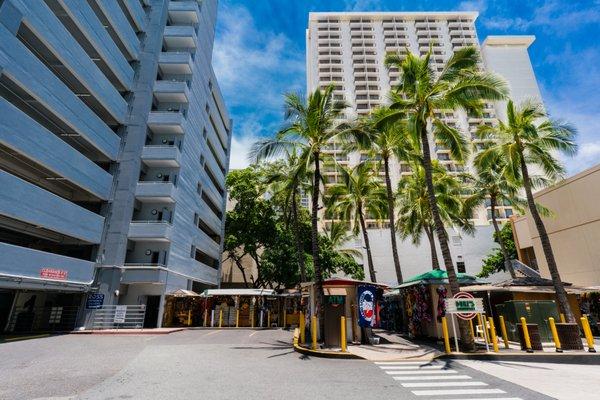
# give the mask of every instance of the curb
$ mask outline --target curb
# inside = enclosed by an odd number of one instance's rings
[[[88,335],[165,335],[185,330],[185,328],[179,328],[166,331],[154,331],[151,329],[142,330],[138,331],[132,331],[128,329],[124,329],[117,331],[88,330],[86,331],[75,331],[69,332],[69,334]]]
[[[322,358],[339,359],[358,359],[362,360],[364,358],[349,352],[339,352],[320,350],[314,350],[303,347],[299,345],[299,329],[295,328],[294,332],[293,343],[293,347],[295,351],[305,355],[309,355]]]
[[[537,354],[521,354],[517,353],[511,354],[475,354],[459,353],[457,354],[446,354],[436,357],[439,359],[473,360],[488,361],[504,361],[527,362],[553,363],[562,364],[595,365],[600,365],[600,356],[593,353],[555,354],[557,353]]]

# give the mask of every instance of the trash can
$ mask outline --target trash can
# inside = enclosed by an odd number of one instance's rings
[[[584,349],[582,341],[580,335],[579,326],[575,323],[555,323],[557,331],[561,344],[562,349],[567,350],[582,350]]]
[[[527,327],[531,344],[532,350],[537,350],[542,351],[543,349],[541,338],[538,326],[538,324],[527,324]],[[526,350],[526,348],[523,330],[521,324],[518,325],[519,334],[519,338],[521,346],[521,350]]]

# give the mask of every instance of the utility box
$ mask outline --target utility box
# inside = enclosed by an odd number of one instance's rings
[[[555,301],[551,300],[529,301],[514,301],[512,300],[496,305],[496,311],[498,315],[504,316],[509,340],[514,341],[519,341],[519,330],[520,318],[525,317],[528,324],[537,324],[541,341],[546,342],[552,341],[552,335],[547,318],[553,317],[556,321],[560,321],[559,312]]]

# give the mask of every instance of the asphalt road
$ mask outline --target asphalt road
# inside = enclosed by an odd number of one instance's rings
[[[359,360],[334,360],[303,356],[290,349],[291,333],[286,331],[220,330],[194,330],[165,335],[117,336],[89,335],[67,335],[0,344],[0,399],[196,399],[379,399],[440,399],[547,399],[551,398],[458,363],[435,362],[429,365],[407,364],[380,364]]]

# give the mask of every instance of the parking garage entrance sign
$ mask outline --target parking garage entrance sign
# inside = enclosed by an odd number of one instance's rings
[[[54,268],[41,268],[40,271],[40,277],[42,278],[56,280],[66,280],[68,275],[68,271]]]

